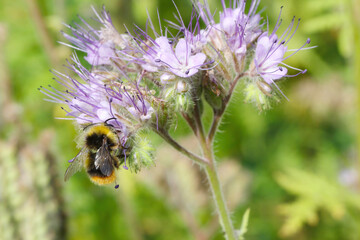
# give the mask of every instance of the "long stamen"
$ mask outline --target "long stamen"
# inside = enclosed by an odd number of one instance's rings
[[[289,58],[294,55],[302,49],[308,44],[310,44],[310,40],[311,41],[309,37],[305,43],[304,43],[302,47],[301,47],[296,51],[291,54],[282,60],[285,60]]]
[[[301,19],[299,17],[298,22],[298,23],[295,29],[292,34],[288,39],[286,42],[286,44],[291,40],[297,30],[299,26],[300,22]]]
[[[281,17],[283,6],[280,7],[280,12],[276,23],[273,31],[271,34],[271,35],[275,34],[275,33],[280,26],[282,21],[281,18]]]
[[[283,39],[285,40],[290,33],[294,24],[295,19],[295,15],[292,19],[291,23],[289,25],[282,35],[279,37],[279,40]]]

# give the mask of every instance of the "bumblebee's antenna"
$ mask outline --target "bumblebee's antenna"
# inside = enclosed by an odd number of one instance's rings
[[[90,124],[84,127],[83,130],[84,131],[89,127],[93,126],[99,123],[93,123],[91,124]]]
[[[97,124],[101,124],[99,123],[93,123],[91,124],[90,124],[84,127],[83,130],[83,131],[87,129],[89,127],[93,126]],[[104,120],[105,125],[111,126],[113,125],[106,123],[111,120],[116,119],[115,117],[111,118],[110,118],[105,121]]]
[[[116,119],[117,118],[114,117],[107,119],[104,123],[108,125],[111,125],[107,123],[108,121]]]

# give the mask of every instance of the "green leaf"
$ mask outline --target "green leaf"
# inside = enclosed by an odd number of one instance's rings
[[[236,231],[238,236],[240,240],[243,240],[244,238],[245,233],[247,233],[248,227],[249,218],[250,214],[250,208],[248,208],[245,212],[242,218],[241,226],[240,229]]]
[[[360,210],[360,204],[354,204],[359,197],[354,197],[354,194],[350,193],[337,183],[317,174],[307,172],[303,170],[295,169],[288,169],[282,173],[278,173],[275,177],[278,184],[291,194],[296,195],[296,198],[294,202],[280,205],[278,210],[281,215],[285,216],[286,219],[281,230],[281,234],[285,236],[290,236],[300,231],[305,224],[316,225],[318,221],[318,211],[322,210],[330,213],[333,218],[339,220],[345,215],[346,207],[351,206]]]

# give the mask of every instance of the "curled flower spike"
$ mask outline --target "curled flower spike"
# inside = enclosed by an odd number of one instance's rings
[[[231,50],[235,52],[244,52],[244,48],[255,40],[261,33],[261,24],[259,24],[261,19],[260,15],[255,13],[260,2],[256,0],[251,1],[249,12],[245,14],[246,1],[240,0],[230,1],[230,7],[226,6],[225,0],[222,0],[223,12],[220,12],[220,22],[216,24],[211,12],[207,1],[205,0],[203,4],[198,1],[194,1],[201,17],[209,29],[221,32],[221,36],[214,33],[210,34],[209,39],[212,44],[219,49],[223,48],[222,39],[215,39],[218,38],[223,38]]]
[[[227,9],[224,0],[222,0],[223,11],[220,15],[220,29],[224,32],[228,39],[229,44],[233,48],[239,48],[243,44],[247,45],[254,41],[261,33],[261,24],[259,24],[261,18],[259,14],[255,14],[257,8],[259,4],[259,1],[255,0],[251,2],[250,8],[247,14],[245,12],[246,1],[234,1],[232,6]]]
[[[78,76],[82,80],[78,80],[65,74],[54,72],[57,77],[56,81],[65,87],[67,90],[63,92],[51,87],[49,89],[41,88],[40,91],[49,97],[48,101],[50,101],[67,105],[70,110],[65,110],[70,118],[76,120],[78,124],[82,125],[95,124],[110,119],[109,124],[113,125],[116,130],[125,134],[131,130],[131,125],[150,119],[154,111],[136,84],[132,87],[125,87],[121,84],[121,80],[118,76],[103,75],[95,72],[91,72],[81,65],[76,57],[73,57],[74,64],[69,63],[68,68]],[[110,81],[113,82],[110,84],[103,84]]]
[[[97,17],[96,21],[100,23],[101,25],[100,29],[96,29],[89,24],[83,19],[79,17],[81,21],[86,27],[82,27],[80,24],[74,23],[75,27],[69,25],[65,25],[72,31],[72,36],[67,34],[63,32],[63,34],[74,46],[63,43],[63,44],[71,47],[77,50],[87,53],[87,55],[85,58],[90,64],[94,66],[99,65],[107,65],[111,64],[111,59],[116,57],[116,53],[118,49],[125,49],[126,47],[128,35],[124,34],[119,34],[115,28],[110,17],[109,13],[103,8],[100,16],[93,7],[92,8],[94,12]]]

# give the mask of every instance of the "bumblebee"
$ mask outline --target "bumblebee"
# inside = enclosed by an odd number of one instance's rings
[[[70,177],[83,168],[85,169],[91,181],[96,184],[100,185],[109,184],[115,181],[116,178],[115,173],[115,169],[118,169],[124,158],[127,158],[123,154],[123,149],[116,131],[113,126],[105,122],[98,124],[92,124],[84,128],[84,136],[83,143],[84,145],[78,154],[70,161],[71,163],[65,173],[64,180],[67,181]]]

